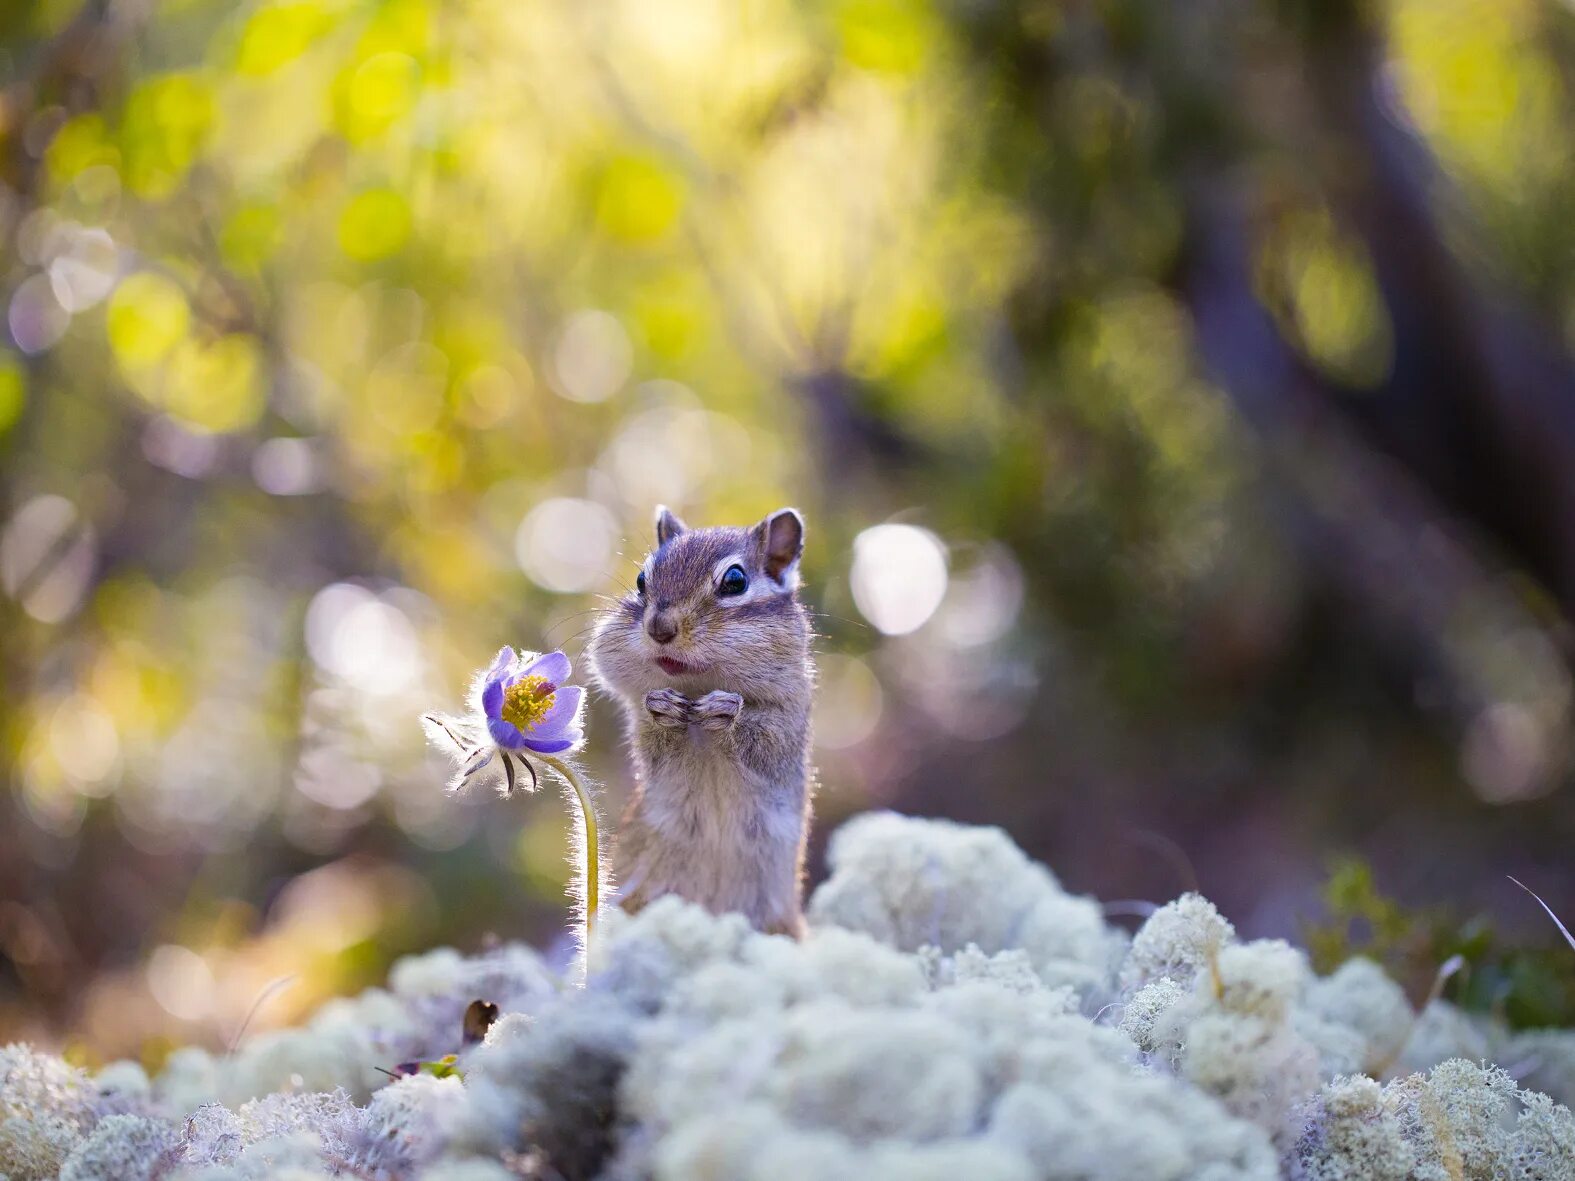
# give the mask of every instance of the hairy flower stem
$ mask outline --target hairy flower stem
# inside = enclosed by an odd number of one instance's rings
[[[597,816],[588,792],[581,777],[568,762],[548,756],[540,756],[573,790],[579,802],[584,828],[585,845],[584,854],[584,887],[586,934],[588,939],[594,927],[599,905],[600,870]]]

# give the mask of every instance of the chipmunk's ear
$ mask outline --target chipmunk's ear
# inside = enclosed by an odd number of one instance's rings
[[[772,513],[754,528],[763,545],[765,570],[772,578],[790,586],[796,581],[796,568],[803,549],[804,523],[797,509],[785,508]]]
[[[683,521],[674,514],[664,505],[659,505],[656,510],[655,519],[655,528],[658,547],[665,544],[672,538],[687,531],[687,527]]]

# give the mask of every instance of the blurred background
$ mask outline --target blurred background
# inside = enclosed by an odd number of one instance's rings
[[[848,813],[877,806],[1001,825],[1073,889],[1138,904],[1199,885],[1246,931],[1308,941],[1323,968],[1365,947],[1421,991],[1445,954],[1469,955],[1454,994],[1531,1024],[1575,1017],[1575,961],[1508,872],[1575,917],[1572,678],[1575,551],[1575,9],[1557,0],[598,0],[5,1],[0,18],[0,1038],[33,1037],[91,1060],[227,1041],[379,980],[392,956],[440,943],[473,950],[491,935],[550,943],[564,928],[565,813],[557,798],[447,800],[416,716],[459,706],[468,676],[504,643],[580,653],[599,604],[631,583],[659,501],[699,524],[740,523],[795,503],[810,521],[805,574],[820,633],[818,874],[825,835]],[[588,758],[616,818],[629,781],[616,712],[596,702]]]

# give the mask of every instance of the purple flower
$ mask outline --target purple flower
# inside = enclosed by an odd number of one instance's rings
[[[538,656],[528,653],[517,654],[507,646],[500,651],[485,676],[481,699],[490,735],[499,746],[507,750],[529,749],[541,754],[556,754],[575,748],[584,738],[579,719],[584,693],[580,687],[564,685],[571,673],[570,660],[561,650]]]
[[[587,940],[599,911],[602,884],[598,818],[591,788],[571,757],[585,741],[581,717],[584,701],[584,689],[566,684],[572,671],[568,657],[559,650],[540,655],[505,647],[473,681],[467,715],[460,717],[431,713],[422,717],[432,742],[448,746],[460,766],[447,787],[455,793],[479,781],[493,783],[504,796],[512,795],[527,775],[529,792],[539,786],[538,761],[562,783],[568,800],[578,811],[574,839],[584,870],[575,894],[580,901]]]
[[[478,781],[492,781],[505,796],[513,793],[524,775],[529,779],[527,790],[535,790],[539,777],[528,755],[557,756],[576,750],[583,742],[582,716],[584,689],[566,683],[572,671],[568,657],[561,650],[539,655],[506,647],[500,650],[490,667],[478,674],[472,688],[469,712],[463,718],[431,713],[422,718],[434,742],[448,746],[461,765],[449,784],[450,791],[458,791]]]

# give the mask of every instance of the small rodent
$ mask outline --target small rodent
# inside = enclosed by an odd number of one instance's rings
[[[635,788],[616,842],[613,863],[625,910],[633,912],[665,894],[676,894],[716,913],[741,912],[760,931],[798,935],[802,932],[802,875],[812,791],[809,745],[813,672],[808,615],[796,596],[805,525],[795,509],[779,509],[751,527],[689,528],[663,506],[656,513],[656,549],[645,558],[635,589],[600,619],[588,651],[598,684],[624,704],[636,775]]]

